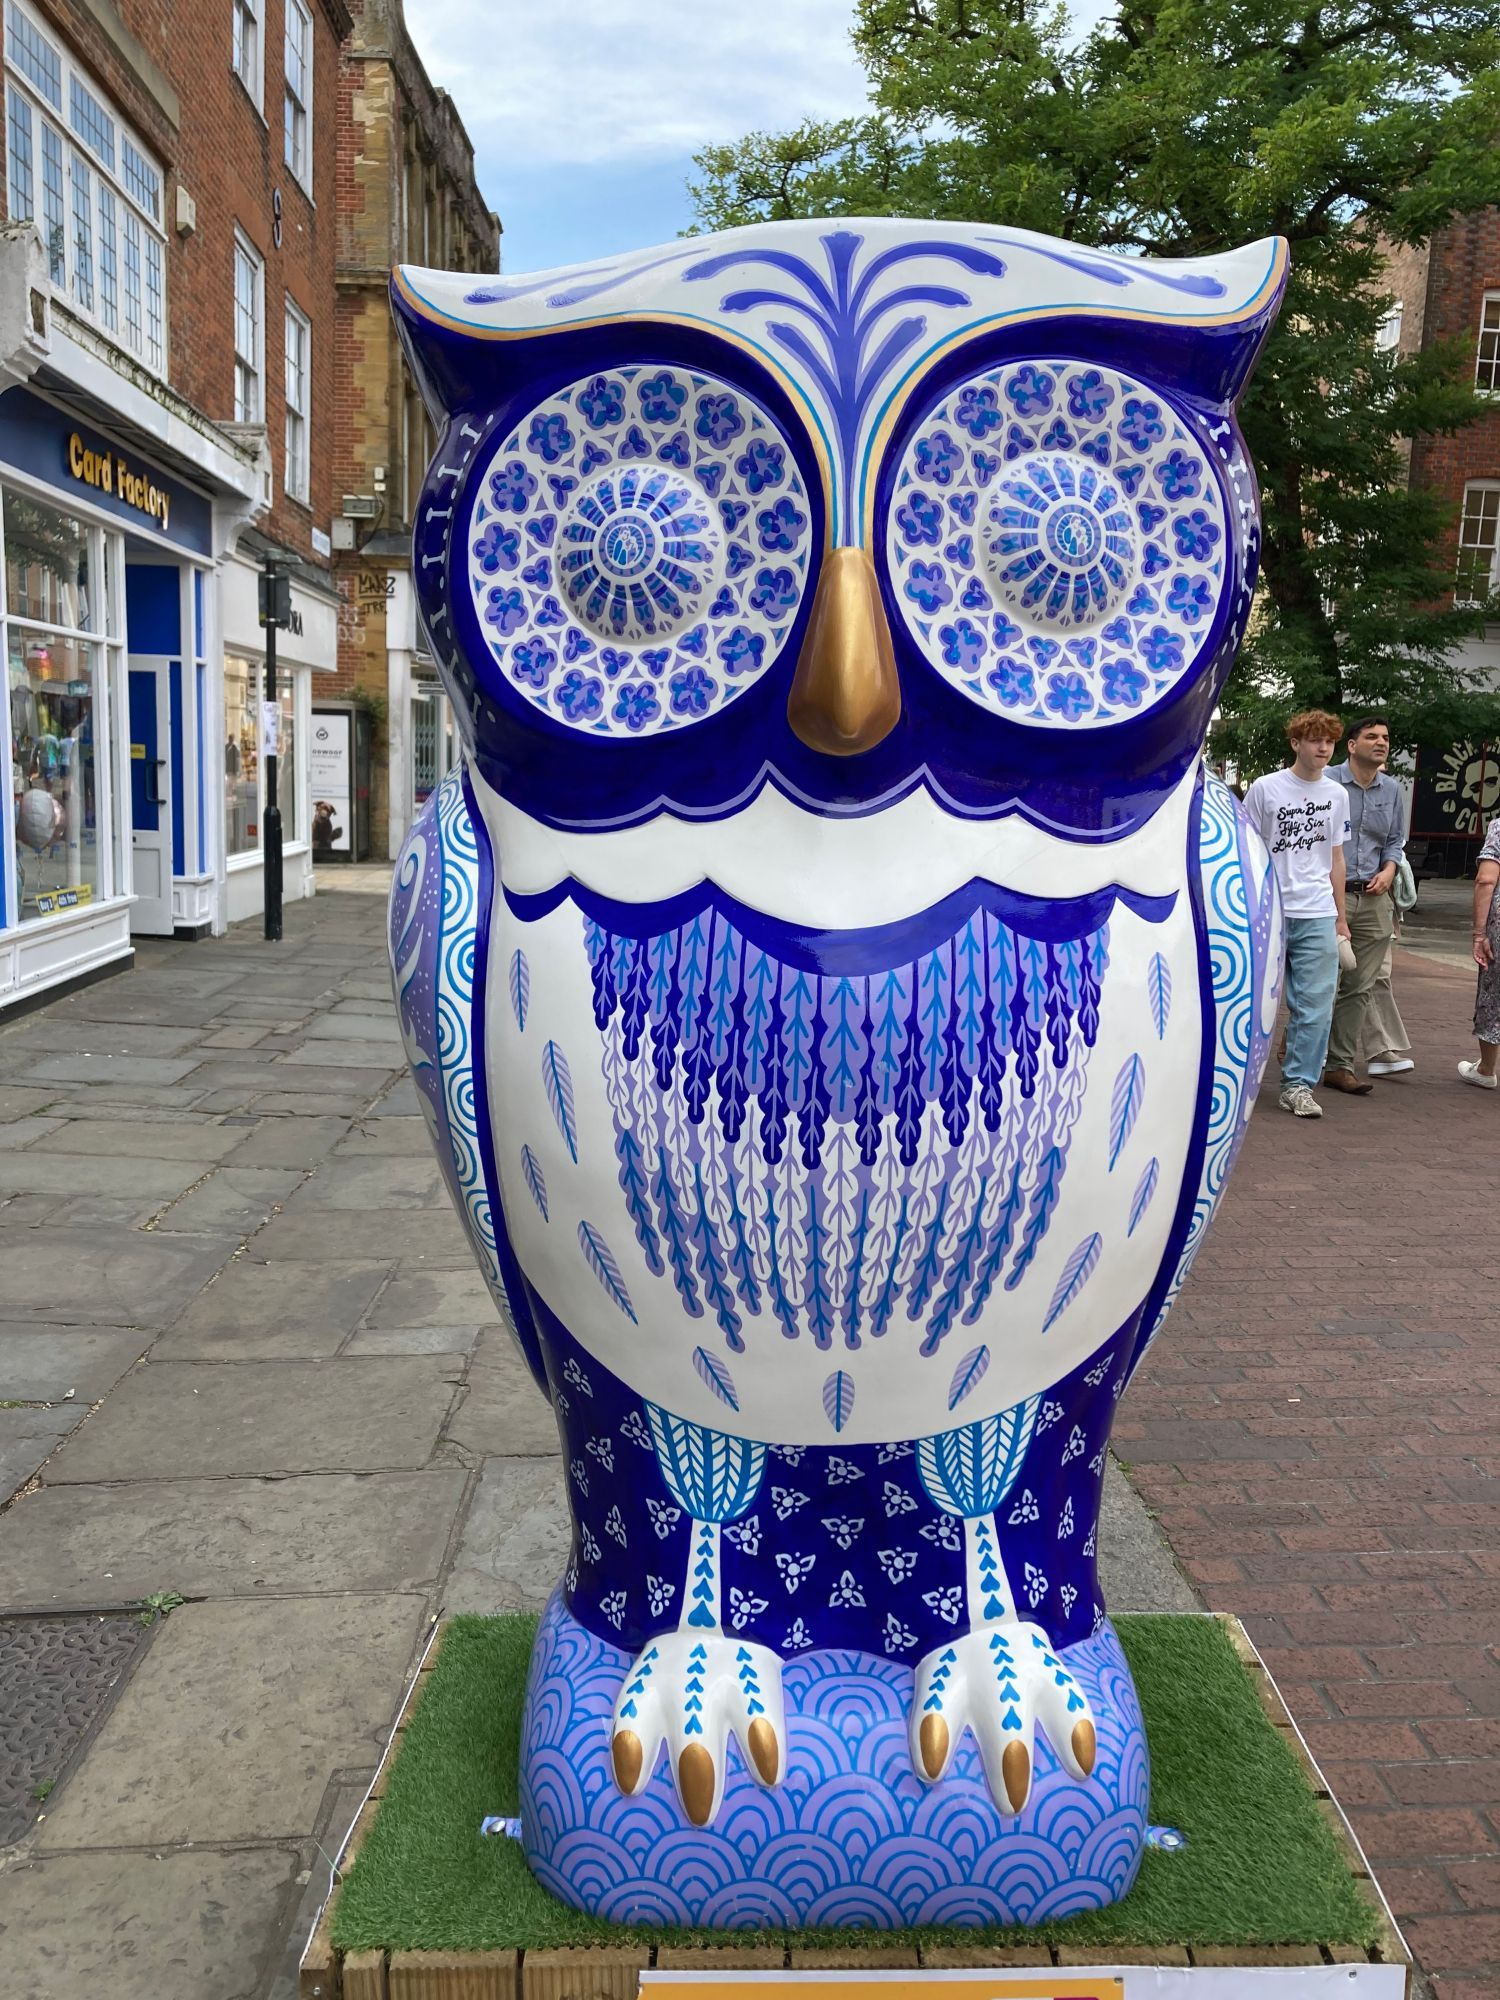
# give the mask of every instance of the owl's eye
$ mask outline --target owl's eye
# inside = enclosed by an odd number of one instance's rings
[[[1005,364],[954,389],[926,415],[904,450],[892,489],[887,534],[888,567],[908,626],[928,661],[967,695],[1015,721],[1046,727],[1090,727],[1126,719],[1164,700],[1191,670],[1210,635],[1229,575],[1230,521],[1220,483],[1206,450],[1162,394],[1110,368],[1056,359]]]
[[[528,413],[498,445],[478,489],[469,529],[469,571],[476,612],[493,658],[510,686],[555,721],[600,736],[621,738],[660,733],[717,713],[772,666],[785,642],[807,585],[814,511],[790,445],[773,418],[742,390],[688,368],[624,366],[571,383]]]

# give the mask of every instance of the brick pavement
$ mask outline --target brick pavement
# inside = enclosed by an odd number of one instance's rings
[[[1279,1111],[1268,1083],[1218,1219],[1165,1332],[1123,1401],[1114,1446],[1209,1606],[1240,1613],[1364,1844],[1411,1945],[1443,2000],[1495,2000],[1500,1990],[1500,1252],[1495,1220],[1500,1173],[1500,1101],[1458,1084],[1453,1065],[1468,1053],[1473,978],[1458,962],[1398,954],[1397,992],[1420,1069],[1359,1101],[1325,1093],[1322,1122],[1294,1122]]]

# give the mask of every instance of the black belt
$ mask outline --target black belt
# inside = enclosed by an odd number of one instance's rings
[[[1367,890],[1369,886],[1368,882],[1346,882],[1346,892],[1363,893]]]

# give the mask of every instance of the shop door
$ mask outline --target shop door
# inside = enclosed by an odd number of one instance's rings
[[[167,664],[137,665],[129,666],[129,761],[132,820],[133,883],[136,900],[130,914],[133,935],[172,936],[172,817],[168,753],[170,737],[169,676]]]

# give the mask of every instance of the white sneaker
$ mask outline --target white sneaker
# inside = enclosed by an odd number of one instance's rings
[[[1387,1059],[1371,1060],[1365,1066],[1367,1075],[1376,1076],[1385,1076],[1411,1072],[1416,1068],[1412,1058],[1392,1057]]]
[[[1493,1090],[1500,1086],[1500,1078],[1493,1074],[1489,1075],[1483,1074],[1476,1063],[1469,1061],[1460,1061],[1457,1066],[1458,1074],[1462,1081],[1482,1089]]]
[[[1322,1108],[1307,1085],[1299,1084],[1282,1089],[1279,1099],[1280,1108],[1299,1118],[1321,1118],[1323,1114]]]

